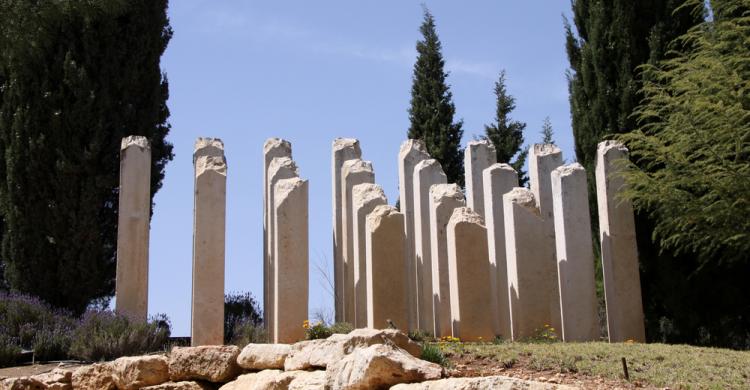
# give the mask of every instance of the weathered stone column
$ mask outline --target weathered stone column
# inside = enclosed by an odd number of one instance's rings
[[[342,186],[341,190],[342,200],[342,237],[341,244],[343,248],[344,281],[343,298],[344,307],[343,316],[344,321],[354,325],[355,321],[355,303],[356,299],[354,273],[354,216],[353,187],[359,184],[370,183],[374,183],[375,179],[371,162],[358,159],[345,161],[342,168],[341,181]]]
[[[299,176],[298,168],[292,159],[288,157],[276,157],[272,159],[267,173],[268,177],[268,185],[267,189],[268,199],[268,203],[270,208],[268,216],[268,244],[269,258],[267,264],[267,276],[268,296],[268,308],[267,313],[268,317],[264,317],[264,324],[268,333],[269,339],[273,340],[275,336],[275,322],[276,316],[274,312],[275,308],[273,301],[275,294],[275,285],[273,282],[274,269],[276,264],[275,252],[276,228],[274,208],[275,202],[275,187],[277,182],[281,180],[295,178]]]
[[[308,245],[308,181],[296,177],[288,179],[279,180],[274,186],[275,241],[274,255],[275,265],[273,270],[274,310],[274,343],[291,343],[305,339],[304,329],[301,324],[308,318],[308,289],[309,285],[308,276],[309,268]]]
[[[414,168],[421,161],[430,158],[423,141],[416,139],[409,139],[402,143],[400,147],[398,163],[399,169],[399,200],[400,210],[404,215],[404,227],[406,251],[405,273],[407,277],[407,291],[408,331],[419,329],[419,295],[417,289],[417,268],[414,232],[415,228],[414,209],[414,188],[413,184]]]
[[[598,144],[596,170],[596,180],[601,246],[601,253],[609,338],[610,342],[619,342],[630,340],[645,342],[645,334],[639,271],[639,267],[633,210],[630,202],[617,196],[625,187],[624,179],[619,175],[621,159],[627,159],[628,151],[622,144],[612,141],[605,141]]]
[[[367,216],[378,206],[387,204],[387,199],[381,186],[374,184],[367,183],[353,186],[353,242],[354,254],[353,259],[355,294],[355,314],[354,327],[361,328],[367,327],[367,296],[366,273],[366,226]]]
[[[495,146],[487,139],[481,140],[470,141],[464,151],[464,163],[467,205],[483,218],[485,217],[484,205],[483,176],[483,171],[497,162],[496,151]]]
[[[415,166],[413,179],[414,195],[415,244],[417,269],[417,289],[419,296],[419,320],[420,328],[433,333],[435,319],[433,309],[432,273],[430,233],[430,187],[435,184],[447,184],[447,178],[439,162],[434,159],[428,159],[420,162]]]
[[[367,216],[366,239],[367,321],[367,327],[381,329],[389,327],[388,319],[396,328],[406,331],[407,318],[406,277],[402,271],[404,267],[406,249],[404,238],[404,215],[391,206],[387,205],[382,205],[377,207]]]
[[[361,153],[359,141],[355,139],[345,138],[338,138],[333,141],[332,150],[332,186],[333,242],[334,287],[335,315],[335,322],[343,322],[343,309],[344,267],[343,258],[342,231],[343,221],[341,172],[345,161],[361,158]]]
[[[547,325],[554,323],[553,318],[560,315],[559,300],[553,300],[552,290],[557,288],[556,264],[553,239],[548,236],[546,222],[541,216],[533,193],[527,189],[518,187],[503,195],[505,235],[512,340],[516,341],[533,336]],[[554,326],[555,332],[559,332],[559,327]]]
[[[268,201],[270,197],[269,192],[270,188],[268,184],[268,173],[271,161],[275,158],[280,157],[286,157],[291,159],[292,155],[291,145],[288,141],[278,138],[268,138],[263,145],[264,164],[263,175],[263,276],[263,310],[264,326],[268,325],[270,315],[269,308],[271,305],[269,290],[270,278],[269,271],[273,248],[268,246],[271,241],[269,234],[271,215],[273,212],[273,207]]]
[[[143,322],[147,321],[148,307],[149,235],[151,200],[150,196],[151,168],[151,155],[150,144],[145,136],[129,136],[122,138],[120,156],[120,183],[119,192],[116,283],[116,311],[127,316],[136,321]]]
[[[437,184],[430,187],[429,211],[430,215],[430,233],[432,276],[433,310],[435,319],[433,333],[437,338],[452,335],[450,288],[448,273],[448,259],[447,226],[453,213],[454,209],[465,206],[465,200],[460,188],[457,184]]]
[[[557,273],[557,261],[554,253],[555,249],[555,237],[551,181],[551,172],[562,164],[562,153],[558,147],[552,144],[534,144],[529,151],[529,175],[530,189],[534,195],[537,207],[544,222],[544,240],[539,242],[551,246],[552,255],[547,269],[551,270],[553,288],[549,290],[550,294],[550,302],[557,306],[549,324],[559,332],[561,325],[561,315],[559,305],[559,291]]]
[[[225,226],[227,166],[223,151],[224,146],[220,139],[200,138],[196,141],[194,155],[195,177],[194,212],[192,305],[191,340],[192,346],[207,345],[224,345],[224,283],[225,261]]]
[[[557,168],[552,172],[552,185],[557,264],[562,324],[561,329],[563,341],[596,341],[599,334],[593,251],[592,244],[586,172],[580,164],[575,163]]]
[[[504,217],[504,210],[502,200],[503,195],[518,186],[518,173],[508,164],[494,164],[483,171],[484,202],[485,218],[487,233],[490,274],[496,275],[491,281],[490,287],[492,308],[495,312],[492,317],[497,320],[494,327],[495,334],[505,338],[511,338],[510,313],[508,291]]]
[[[494,340],[495,335],[493,327],[494,323],[490,300],[490,280],[495,276],[490,273],[487,245],[487,233],[481,216],[468,207],[455,208],[447,227],[448,267],[450,291],[452,330],[452,335],[464,341],[489,341]]]

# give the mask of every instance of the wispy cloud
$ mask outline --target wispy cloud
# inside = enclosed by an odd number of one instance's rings
[[[496,64],[485,62],[474,62],[461,59],[451,58],[446,59],[446,67],[450,72],[475,76],[491,80],[495,80],[498,76],[500,69]]]

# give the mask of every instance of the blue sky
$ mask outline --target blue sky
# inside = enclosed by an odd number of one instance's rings
[[[292,142],[293,154],[303,178],[310,180],[310,311],[332,310],[333,300],[315,264],[332,272],[330,148],[335,137],[352,137],[360,139],[364,158],[373,162],[377,184],[382,185],[391,203],[397,198],[397,157],[399,146],[406,136],[412,71],[422,15],[421,1],[286,1],[172,0],[169,12],[174,36],[161,62],[170,82],[171,133],[167,139],[175,145],[175,158],[167,167],[163,187],[156,196],[150,243],[149,313],[165,313],[172,319],[174,335],[190,335],[193,186],[192,147],[197,136],[218,137],[224,141],[228,163],[226,246],[226,292],[249,291],[262,302],[262,144],[268,137],[282,137]],[[518,101],[513,117],[528,124],[525,134],[527,144],[541,141],[541,124],[547,115],[551,118],[556,140],[568,162],[574,160],[566,79],[567,59],[565,54],[562,15],[570,15],[569,0],[485,1],[458,2],[445,0],[425,2],[435,17],[458,118],[464,119],[464,144],[483,131],[483,125],[494,120],[495,101],[493,86],[499,72],[506,69],[508,90]]]

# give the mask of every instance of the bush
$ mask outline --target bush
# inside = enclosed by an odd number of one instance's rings
[[[324,339],[334,334],[346,334],[352,331],[354,328],[350,323],[342,322],[336,323],[329,325],[321,321],[319,321],[312,325],[312,327],[307,319],[303,324],[307,340]]]
[[[232,330],[232,338],[225,344],[230,344],[238,346],[241,348],[251,343],[256,344],[261,344],[269,342],[267,333],[265,329],[262,325],[254,325],[249,321],[245,321],[236,324]]]
[[[4,329],[0,328],[0,367],[3,367],[13,365],[18,362],[18,358],[21,352],[21,348],[18,344],[16,340],[9,336]]]
[[[421,359],[444,366],[446,366],[448,362],[447,358],[445,356],[437,345],[430,343],[423,343],[422,348]]]
[[[168,318],[164,315],[157,315],[145,323],[133,323],[125,316],[119,315],[109,311],[87,311],[73,333],[71,346],[69,352],[71,356],[82,360],[93,361],[108,360],[123,356],[130,356],[163,350],[168,342],[170,334],[170,324]]]
[[[249,343],[260,343],[267,342],[267,335],[263,326],[263,320],[259,305],[250,292],[244,293],[231,293],[225,295],[224,312],[224,340],[225,344],[231,344],[243,346]]]

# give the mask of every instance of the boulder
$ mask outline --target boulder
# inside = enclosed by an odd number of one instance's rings
[[[327,382],[326,371],[289,371],[284,374],[294,375],[294,379],[289,383],[288,390],[325,390]]]
[[[326,390],[326,375],[325,371],[289,371],[285,372],[280,370],[265,370],[256,373],[252,373],[239,376],[237,379],[222,386],[220,390],[292,390]]]
[[[44,383],[32,377],[17,377],[13,378],[8,378],[0,380],[0,390],[44,390],[47,388]]]
[[[350,354],[338,361],[329,365],[326,371],[327,383],[332,390],[351,390],[383,388],[401,383],[409,383],[441,378],[442,373],[442,367],[436,364],[421,360],[411,355],[404,350],[390,345],[378,344],[363,348],[357,348]]]
[[[487,389],[510,390],[573,390],[578,389],[577,387],[524,380],[505,376],[490,376],[488,377],[460,378],[451,378],[411,384],[401,384],[391,387],[391,390],[482,390]]]
[[[196,347],[174,347],[169,356],[169,375],[172,381],[199,380],[205,380],[211,382],[227,382],[236,376],[240,370],[237,364],[237,358],[240,352],[238,346],[198,346]]]
[[[75,390],[113,390],[116,388],[113,376],[113,369],[111,365],[106,363],[104,364],[94,364],[87,366],[80,367],[74,371],[71,377],[71,381],[72,385]]]
[[[211,390],[212,387],[202,383],[193,381],[182,381],[178,382],[168,382],[158,385],[145,387],[140,390]]]
[[[286,344],[249,344],[242,349],[237,360],[238,365],[242,368],[250,370],[280,369],[284,369],[284,362],[291,351],[291,346]]]
[[[164,356],[158,355],[145,355],[147,356],[123,357],[119,358],[112,362],[112,376],[115,384],[119,390],[136,390],[148,386],[161,384],[169,380],[169,373],[167,360]]]
[[[33,376],[32,378],[37,380],[45,384],[47,390],[71,390],[72,388],[71,382],[72,378],[72,370],[60,368],[56,368],[49,372]]]

